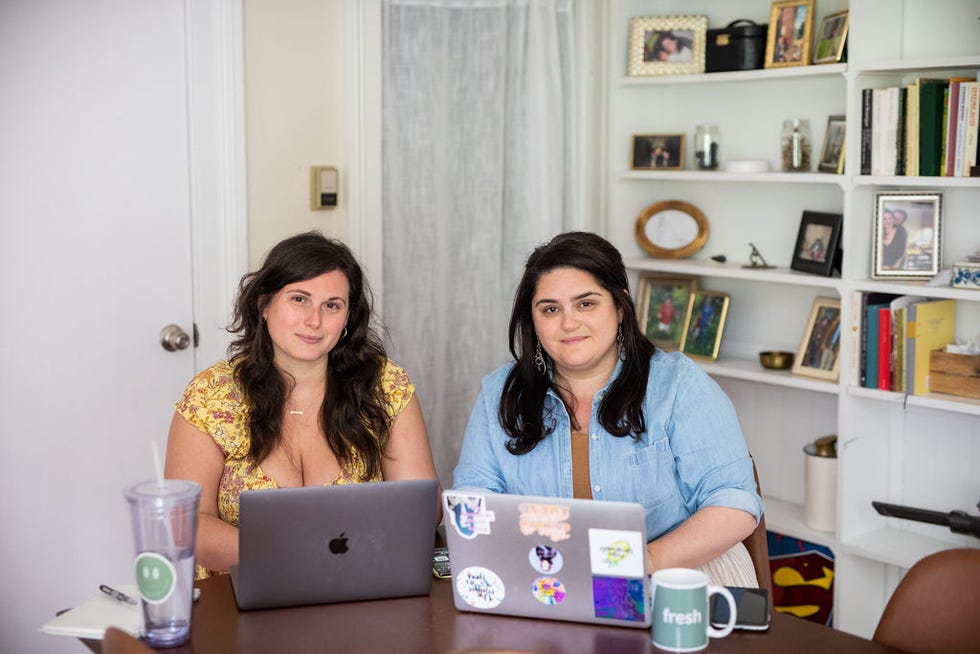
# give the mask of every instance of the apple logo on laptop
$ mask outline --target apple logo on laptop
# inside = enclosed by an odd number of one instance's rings
[[[338,554],[342,554],[348,552],[348,538],[344,536],[344,531],[339,536],[334,538],[329,541],[328,546],[331,553]]]

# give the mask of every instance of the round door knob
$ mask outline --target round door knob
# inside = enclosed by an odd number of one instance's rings
[[[174,351],[183,350],[189,347],[191,342],[190,336],[180,327],[174,324],[169,324],[162,329],[160,335],[160,342],[163,348],[168,351]]]

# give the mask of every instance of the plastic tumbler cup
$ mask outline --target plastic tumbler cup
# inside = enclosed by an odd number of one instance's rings
[[[174,647],[187,641],[190,634],[191,613],[194,575],[195,543],[201,485],[190,481],[168,479],[161,481],[145,481],[126,488],[125,495],[129,505],[136,551],[135,575],[144,615],[144,638],[149,645],[160,648]]]

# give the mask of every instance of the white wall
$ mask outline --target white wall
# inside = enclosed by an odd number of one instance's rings
[[[284,237],[314,228],[347,242],[349,229],[348,214],[347,90],[344,21],[345,0],[244,0],[245,102],[248,173],[249,249],[249,269],[257,268],[268,249]],[[332,210],[310,210],[310,166],[327,165],[338,167],[340,180],[338,207]]]

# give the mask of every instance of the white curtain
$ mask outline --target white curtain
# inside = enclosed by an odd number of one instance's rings
[[[440,480],[449,487],[469,412],[483,376],[508,360],[507,330],[513,293],[530,249],[573,225],[574,76],[572,0],[386,0],[385,11],[383,101],[384,197],[384,305],[391,357],[411,375],[424,411]]]

